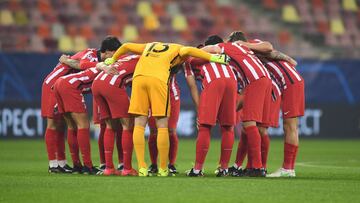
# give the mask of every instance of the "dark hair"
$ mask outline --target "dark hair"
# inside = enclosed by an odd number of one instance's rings
[[[232,32],[229,36],[228,41],[231,42],[237,41],[239,40],[244,41],[246,42],[247,40],[244,33],[240,31],[236,31]]]
[[[115,51],[122,45],[120,41],[116,37],[112,36],[107,36],[102,42],[101,44],[100,51],[101,52],[103,53],[107,51]]]
[[[200,44],[195,47],[200,49],[205,46],[202,44]]]
[[[216,35],[212,35],[208,37],[205,42],[205,46],[210,45],[214,45],[220,43],[224,42],[223,41],[223,40],[220,36]]]

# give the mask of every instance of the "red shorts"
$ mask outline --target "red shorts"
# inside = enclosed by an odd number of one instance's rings
[[[177,101],[173,95],[170,95],[170,106],[171,104],[170,112],[170,116],[168,122],[168,128],[171,129],[176,129],[179,117],[180,111],[180,100],[178,97]],[[151,116],[149,119],[148,124],[150,129],[156,129],[156,123],[154,117]]]
[[[55,83],[54,85],[54,89],[57,102],[58,106],[59,113],[65,113],[69,112],[78,113],[87,113],[85,101],[81,90],[77,89],[70,85],[68,81],[61,78],[59,78]]]
[[[255,121],[259,123],[261,123],[265,121],[265,119],[264,115],[265,115],[269,114],[271,110],[270,107],[270,103],[268,102],[271,98],[271,90],[272,86],[271,81],[269,78],[263,77],[259,79],[255,81],[254,81],[247,86],[246,87],[244,91],[243,113],[243,117],[242,120],[245,121]]]
[[[50,118],[53,119],[57,117],[60,115],[55,109],[56,101],[55,95],[53,90],[51,89],[51,85],[43,83],[42,86],[41,106],[41,113],[42,117]]]
[[[236,119],[236,108],[237,86],[236,81],[230,78],[221,78],[213,81],[203,90],[200,96],[198,111],[198,116],[199,124],[205,124],[215,126],[217,119],[221,125],[235,125]]]
[[[92,85],[92,90],[93,96],[95,100],[98,105],[100,113],[100,121],[108,118],[114,119],[121,118],[129,118],[128,110],[129,108],[129,98],[127,94],[126,89],[117,87],[109,84],[107,81],[95,80]]]
[[[293,84],[288,85],[286,89],[284,89],[282,96],[282,106],[283,118],[288,118],[299,117],[304,115],[305,105],[304,84],[304,80],[300,81]]]
[[[279,125],[280,108],[281,104],[281,96],[276,88],[275,86],[272,86],[271,98],[267,97],[267,101],[270,105],[270,109],[272,110],[263,115],[263,122],[259,124],[260,126],[265,127],[272,127],[277,128]]]

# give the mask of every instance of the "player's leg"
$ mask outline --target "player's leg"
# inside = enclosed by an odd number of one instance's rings
[[[137,176],[138,174],[136,170],[132,168],[132,162],[133,142],[133,136],[134,120],[131,116],[127,118],[121,118],[120,121],[122,125],[123,129],[122,141],[123,151],[123,160],[124,168],[122,171],[122,175],[125,176]]]
[[[217,175],[218,177],[223,176],[227,176],[228,174],[228,165],[231,157],[232,149],[234,141],[234,135],[233,126],[222,125],[221,128],[221,137],[222,135],[221,142],[221,147],[220,162],[219,160],[220,166],[219,172]]]
[[[167,116],[163,117],[155,116],[156,123],[157,129],[157,146],[159,157],[159,174],[162,176],[164,175],[160,174],[160,173],[164,172],[167,176],[168,172],[167,166],[168,162],[170,144],[169,139],[168,122],[168,118]]]
[[[247,154],[247,142],[246,135],[243,131],[240,136],[240,138],[237,149],[236,157],[235,162],[233,166],[229,168],[229,173],[233,176],[242,176],[244,171],[242,166],[244,161]],[[249,164],[251,163],[248,160]]]
[[[237,86],[236,81],[231,79],[222,79],[223,85],[224,83],[224,88],[218,112],[218,121],[221,127],[221,150],[220,159],[219,164],[220,162],[220,167],[218,170],[217,176],[219,177],[228,175],[228,166],[231,156],[234,140],[234,126],[236,123],[236,108]],[[217,91],[217,93],[221,94],[221,91]]]
[[[270,139],[268,134],[267,127],[264,127],[258,126],[261,137],[261,158],[263,167],[265,170],[266,172],[267,165],[267,161],[268,155],[270,144]]]
[[[262,168],[261,155],[261,137],[259,131],[257,127],[257,122],[262,122],[264,103],[266,94],[271,87],[271,83],[270,79],[264,77],[253,82],[245,88],[243,108],[243,125],[245,133],[247,137],[248,145],[248,159],[251,160],[251,169],[247,170],[247,175],[252,176],[265,176],[265,172]]]
[[[260,133],[261,139],[261,153],[262,169],[263,167],[266,173],[268,171],[266,170],[267,164],[267,160],[270,143],[270,141],[267,129],[269,128],[267,127],[272,127],[274,122],[273,120],[274,111],[277,111],[277,115],[279,115],[279,108],[276,108],[275,101],[276,97],[275,97],[273,92],[272,91],[272,87],[274,86],[270,86],[265,94],[264,104],[263,107],[263,111],[262,122],[258,124],[258,128]]]
[[[71,114],[70,112],[71,117],[74,121],[76,123],[77,129],[77,138],[84,165],[83,169],[83,173],[88,174],[94,174],[98,173],[98,169],[96,169],[93,165],[91,158],[90,134],[90,131],[89,126],[90,126],[88,117],[87,113],[76,113],[72,112]]]
[[[239,134],[239,140],[236,154],[236,158],[234,164],[229,169],[229,171],[230,175],[235,176],[242,176],[244,171],[242,167],[243,163],[244,160],[247,154],[247,144],[246,135],[242,127],[242,110],[240,110],[236,112],[236,121],[237,125],[235,125],[235,131],[238,136]],[[243,95],[238,94],[237,97],[237,103],[243,101]]]
[[[196,151],[195,166],[188,173],[187,171],[187,176],[203,176],[203,167],[210,144],[211,129],[212,127],[211,125],[203,124],[199,124],[198,129],[198,134],[196,144]]]
[[[148,170],[150,176],[151,175],[157,175],[158,172],[157,161],[158,152],[157,147],[157,130],[155,118],[151,116],[148,121],[148,125],[150,130],[150,134],[148,140],[148,145],[150,156],[151,164]]]
[[[72,172],[72,168],[67,164],[65,152],[65,124],[64,119],[58,116],[53,120],[55,121],[57,136],[57,145],[56,143],[57,149],[57,159],[59,167],[59,171],[63,173],[70,173]]]
[[[207,153],[209,149],[210,143],[211,129],[216,123],[219,108],[222,97],[222,93],[224,88],[219,88],[218,84],[222,85],[221,80],[215,80],[210,83],[208,87],[202,91],[199,102],[198,111],[198,135],[196,143],[196,151],[195,166],[187,174],[187,176],[203,176],[203,167]]]
[[[79,151],[79,147],[77,139],[77,128],[75,123],[72,119],[69,113],[65,113],[64,115],[64,119],[67,126],[67,139],[72,160],[73,164],[73,168],[72,173],[82,173],[82,165],[80,160]]]
[[[118,157],[118,163],[117,170],[122,171],[124,166],[123,165],[123,149],[122,142],[123,128],[120,121],[118,121],[118,124],[116,132],[116,145]]]
[[[135,116],[134,126],[133,135],[133,142],[139,170],[139,176],[146,176],[148,175],[147,170],[147,165],[145,161],[145,137],[144,139],[145,132],[145,128],[147,121],[147,116],[140,115],[136,115],[138,116]],[[131,102],[130,105],[131,107]]]
[[[295,177],[295,163],[298,151],[299,142],[298,127],[298,117],[303,116],[305,108],[304,89],[304,85],[303,81],[301,82],[289,85],[287,89],[283,91],[282,100],[283,125],[284,133],[284,156],[283,165],[280,169],[269,175],[269,177]]]
[[[285,142],[284,151],[286,155],[284,158],[283,168],[287,169],[291,169],[294,170],[294,166],[298,149],[299,142],[298,129],[298,119],[299,118],[296,117],[292,118],[285,118],[283,122],[284,124]]]
[[[44,136],[49,164],[48,172],[51,173],[55,173],[59,172],[58,168],[58,164],[56,155],[57,151],[57,129],[56,120],[54,119],[55,115],[54,109],[56,102],[56,97],[55,92],[51,90],[50,86],[43,83],[42,87],[41,108],[41,113],[44,118],[46,118],[47,123],[46,130]]]
[[[104,134],[104,145],[105,159],[106,167],[103,173],[105,175],[120,175],[120,173],[116,170],[114,169],[113,158],[114,145],[115,139],[115,135],[119,124],[118,120],[114,119],[107,118],[106,120],[105,118],[106,128]]]
[[[100,127],[98,139],[98,146],[99,150],[100,164],[99,169],[102,170],[104,170],[106,166],[105,165],[105,159],[104,142],[104,135],[106,127],[106,123],[103,121],[102,120],[100,124],[99,128]]]
[[[58,163],[56,155],[57,149],[57,131],[56,127],[55,120],[51,118],[47,118],[47,127],[45,133],[45,140],[48,157],[49,163],[49,170],[48,168],[49,173],[54,173],[59,172],[58,167]]]
[[[175,165],[177,156],[178,146],[178,138],[176,130],[180,112],[180,101],[179,99],[177,100],[173,97],[170,98],[171,104],[171,111],[168,123],[169,135],[170,146],[169,151],[169,161],[168,168],[170,173],[174,175],[178,173],[176,168]]]
[[[130,101],[129,109],[129,113],[134,115],[135,119],[134,123],[133,138],[133,142],[136,156],[138,163],[139,172],[139,176],[147,176],[148,174],[147,170],[147,166],[144,155],[145,151],[145,127],[147,123],[148,117],[148,113],[150,106],[150,102],[148,89],[148,85],[152,82],[148,80],[148,77],[144,76],[138,76],[133,79],[132,88],[132,93]]]
[[[157,131],[157,146],[159,157],[159,167],[158,176],[168,176],[168,170],[167,166],[168,162],[169,150],[170,143],[169,142],[168,119],[170,115],[171,106],[170,101],[168,84],[154,77],[150,78],[151,85],[148,86],[149,91],[149,98],[152,112],[151,112],[156,121]]]

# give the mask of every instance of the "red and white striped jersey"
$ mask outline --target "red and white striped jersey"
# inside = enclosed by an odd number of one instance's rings
[[[60,63],[58,63],[51,73],[47,75],[47,76],[44,81],[44,84],[52,86],[56,81],[59,77],[80,71],[76,69],[74,69],[64,64]],[[80,52],[79,52],[69,58],[73,59],[81,61],[80,62],[80,68],[85,69],[89,67],[85,67],[91,63],[98,62],[97,50],[89,48],[85,50]],[[94,67],[96,65],[94,65],[90,67]]]
[[[116,66],[119,73],[118,75],[110,75],[106,73],[103,71],[94,79],[97,80],[103,81],[111,85],[123,88],[131,84],[134,71],[137,63],[140,57],[139,55],[125,55],[118,59],[118,61],[113,65]]]
[[[281,89],[286,89],[288,85],[293,84],[297,82],[299,82],[303,80],[300,74],[296,71],[295,66],[285,61],[277,60],[264,60],[263,62],[268,70],[273,76],[277,82]]]
[[[211,62],[211,63],[207,62],[203,64],[200,64],[194,63],[191,59],[187,61],[186,60],[184,69],[185,77],[192,75],[198,80],[202,81],[202,88],[204,89],[213,81],[220,78],[227,78],[236,80],[236,77],[233,71],[233,67],[229,65],[227,65],[216,63]]]
[[[71,74],[64,76],[60,77],[69,83],[72,87],[84,90],[90,87],[92,83],[95,78],[100,72],[96,67],[93,67],[86,70],[76,73]]]
[[[230,65],[234,67],[237,72],[237,77],[238,81],[242,84],[242,88],[249,84],[253,81],[257,80],[263,77],[267,77],[270,78],[269,72],[266,69],[261,62],[256,56],[249,48],[245,46],[235,42],[231,43],[230,41],[225,43],[219,43],[218,46],[223,50],[221,51],[231,58]]]
[[[180,89],[176,79],[176,74],[175,74],[171,76],[170,82],[169,86],[170,84],[170,95],[172,98],[173,96],[175,100],[179,100],[180,98]]]
[[[271,73],[272,77],[281,89],[286,89],[288,84],[294,84],[295,82],[299,82],[303,80],[301,76],[297,71],[294,65],[286,61],[280,60],[266,59],[262,59],[262,62],[265,66],[267,70]],[[248,41],[251,43],[258,43],[262,42],[262,40],[258,39],[253,39]]]

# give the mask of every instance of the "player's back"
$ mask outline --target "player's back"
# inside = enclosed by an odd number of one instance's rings
[[[270,78],[270,76],[267,71],[266,69],[260,61],[255,55],[253,51],[252,51],[247,47],[243,45],[239,44],[235,42],[231,43],[232,42],[228,42],[226,43],[222,43],[218,44],[219,47],[223,49],[226,54],[231,57],[231,59],[230,64],[234,66],[237,71],[241,74],[242,74],[243,79],[248,83],[258,79],[262,77],[266,77]]]
[[[44,80],[44,84],[52,86],[58,78],[63,76],[66,75],[78,72],[80,71],[71,67],[67,65],[62,63],[58,63],[51,73],[50,72]],[[79,60],[83,60],[85,59],[90,61],[91,62],[97,61],[96,50],[97,49],[88,48],[84,50],[76,53],[69,58],[81,61]]]
[[[78,52],[70,57],[72,59],[78,60],[82,60],[87,58],[90,62],[97,61],[97,56],[96,58],[97,53],[97,50],[93,48],[88,48],[82,51]]]
[[[138,62],[135,70],[134,77],[139,75],[150,76],[156,77],[164,82],[168,82],[171,67],[175,66],[180,62],[179,57],[179,51],[184,46],[177,44],[157,42],[147,43],[145,48]]]
[[[106,73],[103,70],[95,79],[95,81],[99,82],[103,82],[113,86],[122,87],[129,85],[132,80],[132,78],[135,68],[140,56],[138,55],[124,55],[119,58],[117,62],[115,62],[113,66],[117,67],[117,70],[120,72],[116,75],[110,75]]]

